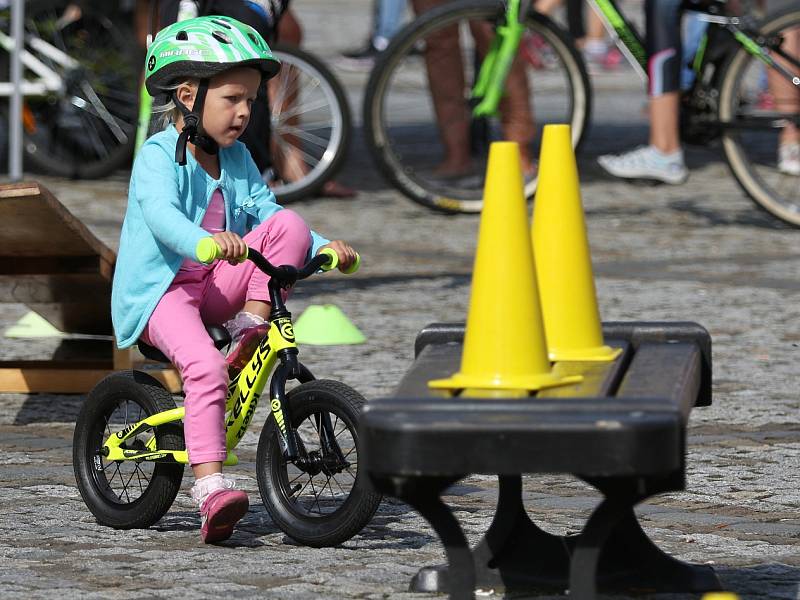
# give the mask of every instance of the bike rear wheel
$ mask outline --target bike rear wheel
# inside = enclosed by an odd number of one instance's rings
[[[577,147],[585,133],[590,114],[591,92],[584,63],[567,35],[545,16],[531,11],[525,21],[526,30],[509,81],[516,76],[516,89],[526,89],[526,94],[516,94],[516,109],[510,109],[511,97],[501,102],[500,112],[507,117],[472,118],[468,99],[475,78],[476,64],[504,11],[504,3],[493,0],[460,0],[424,13],[395,36],[372,70],[365,93],[364,118],[367,143],[380,171],[401,191],[416,203],[439,211],[451,213],[480,212],[489,143],[503,139],[520,138],[523,153],[537,160],[543,125],[550,123],[571,124],[573,145]],[[443,92],[438,85],[434,104],[426,68],[439,75],[452,73],[455,55],[455,73],[461,68],[465,77]],[[472,157],[467,167],[448,173],[441,169],[454,153],[451,149],[467,147]],[[525,193],[530,198],[536,189],[535,168],[526,174]],[[467,139],[463,144],[453,142],[455,134]],[[448,44],[453,47],[446,52],[435,52]]]
[[[741,47],[731,58],[724,72],[720,89],[719,117],[723,127],[722,141],[725,155],[734,176],[743,189],[759,207],[781,220],[794,226],[800,227],[800,173],[782,172],[779,168],[779,144],[793,122],[796,131],[800,131],[800,90],[787,81],[778,82],[781,77],[775,70],[766,66]],[[800,46],[787,46],[786,41],[794,36],[800,36],[800,9],[792,9],[767,17],[759,28],[760,33],[766,38],[781,36],[784,42],[782,46],[795,61],[800,61]],[[800,66],[785,62],[784,66],[796,77],[800,78]]]
[[[29,96],[25,101],[23,122],[24,152],[29,165],[38,171],[57,176],[75,178],[98,178],[106,175],[130,161],[135,141],[138,110],[137,84],[142,64],[142,52],[136,45],[132,32],[122,30],[109,18],[87,9],[73,14],[67,11],[70,0],[33,0],[26,3],[26,31],[50,44],[76,61],[74,67],[66,67],[43,52],[38,54],[41,61],[63,79],[63,90],[40,96]]]
[[[340,169],[347,153],[351,128],[351,117],[345,92],[333,73],[316,57],[296,47],[278,44],[273,47],[273,54],[283,63],[279,74],[268,83],[270,109],[271,113],[270,152],[274,164],[273,173],[267,176],[267,182],[279,201],[284,204],[307,197],[317,192]]]
[[[180,488],[184,469],[182,464],[145,461],[108,461],[102,453],[103,442],[110,436],[153,414],[175,408],[175,401],[159,382],[148,375],[137,371],[124,371],[111,374],[99,382],[88,396],[77,419],[73,443],[73,467],[79,491],[85,503],[100,524],[120,529],[147,528],[159,520],[171,506]],[[184,448],[183,434],[179,424],[165,424],[154,430],[149,429],[123,443],[123,449],[145,450],[150,439],[155,434],[157,449],[180,450]]]
[[[286,460],[281,443],[280,433],[274,419],[270,419],[263,429],[259,440],[256,465],[259,489],[266,508],[276,525],[290,537],[303,544],[315,547],[326,547],[341,544],[360,532],[377,510],[381,496],[370,489],[366,475],[359,467],[359,443],[357,423],[365,399],[353,389],[341,383],[328,380],[316,380],[301,385],[286,394],[300,444],[309,458],[309,467],[301,467]],[[340,457],[325,440],[326,427],[321,424],[326,416],[331,420],[333,438],[341,451]]]

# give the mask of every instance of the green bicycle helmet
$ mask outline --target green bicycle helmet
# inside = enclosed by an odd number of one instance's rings
[[[165,28],[158,33],[148,49],[146,61],[146,86],[149,93],[154,96],[162,92],[171,84],[184,77],[209,78],[231,68],[242,66],[251,66],[260,70],[266,80],[279,72],[280,63],[273,55],[266,42],[255,29],[230,17],[222,16],[204,16],[177,22]]]
[[[276,75],[280,68],[280,62],[276,59],[260,34],[253,28],[232,18],[223,16],[205,16],[178,22],[165,28],[158,33],[148,49],[145,68],[147,90],[153,96],[167,92],[183,114],[184,126],[176,145],[175,161],[180,165],[186,165],[186,142],[194,143],[208,153],[215,155],[218,151],[218,145],[213,139],[202,132],[202,111],[210,78],[232,68],[246,66],[254,67],[262,73],[262,81]],[[180,102],[171,88],[176,82],[189,77],[200,79],[192,111]]]

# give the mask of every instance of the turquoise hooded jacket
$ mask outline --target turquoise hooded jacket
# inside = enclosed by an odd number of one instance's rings
[[[125,348],[136,343],[157,304],[173,280],[185,258],[196,260],[195,249],[199,240],[210,235],[200,226],[214,190],[221,189],[225,201],[226,229],[242,236],[283,208],[276,203],[274,195],[265,184],[246,147],[240,142],[219,151],[221,176],[215,180],[197,163],[191,152],[186,152],[187,164],[179,167],[174,158],[178,133],[173,125],[151,137],[141,146],[134,163],[130,183],[127,208],[122,228],[113,282],[111,304],[113,324],[118,347]],[[328,241],[312,231],[309,256],[313,256]]]

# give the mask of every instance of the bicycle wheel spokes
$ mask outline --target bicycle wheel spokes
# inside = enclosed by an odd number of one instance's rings
[[[115,24],[95,11],[81,10],[67,0],[29,1],[26,28],[41,49],[36,56],[62,78],[62,88],[41,97],[29,98],[27,102],[34,127],[26,127],[25,154],[34,167],[54,175],[91,178],[106,175],[131,157],[138,115],[139,50],[131,33],[127,35]],[[47,51],[51,46],[68,58]]]
[[[800,106],[800,89],[775,69],[769,67],[741,49],[731,62],[723,78],[720,97],[720,117],[724,127],[723,146],[734,175],[751,198],[773,215],[795,226],[800,226]],[[800,62],[800,10],[777,16],[774,21],[766,24],[764,33],[781,40],[781,52]],[[771,52],[772,57],[793,77],[800,78],[800,68],[797,62],[792,63]]]
[[[301,467],[292,463],[286,463],[288,488],[294,503],[295,511],[307,516],[321,517],[336,512],[349,497],[355,483],[354,473],[357,468],[357,453],[353,432],[348,425],[334,414],[329,413],[331,422],[334,426],[330,436],[346,458],[343,462],[339,455],[322,442],[321,413],[314,413],[307,416],[297,429],[297,434],[308,456],[309,467]]]
[[[520,143],[527,196],[535,190],[536,165],[542,128],[549,123],[572,123],[575,142],[580,138],[588,109],[587,88],[579,61],[549,22],[531,17],[505,85],[498,116],[474,118],[471,109],[478,99],[470,98],[478,70],[495,34],[495,24],[502,5],[498,3],[470,1],[459,3],[431,18],[405,30],[389,48],[370,78],[365,105],[365,119],[369,139],[380,167],[405,194],[424,205],[451,212],[478,212],[482,205],[483,186],[489,146],[493,141],[508,140]]]
[[[301,51],[277,48],[273,51],[282,63],[281,71],[268,85],[271,115],[271,149],[275,170],[279,179],[268,183],[279,198],[284,201],[296,199],[305,190],[321,186],[334,170],[341,159],[346,138],[346,129],[349,125],[349,118],[344,114],[346,101],[338,94],[330,75],[325,72],[323,67]]]
[[[156,463],[144,461],[108,461],[101,452],[103,443],[109,436],[121,431],[147,416],[140,405],[130,400],[121,400],[111,408],[95,435],[93,449],[94,477],[98,487],[109,501],[120,504],[129,504],[143,495],[150,484]],[[147,431],[126,441],[120,448],[126,449],[145,450],[149,439],[153,435],[153,431]]]

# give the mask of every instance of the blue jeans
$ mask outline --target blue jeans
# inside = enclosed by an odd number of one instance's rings
[[[384,43],[389,41],[402,26],[407,0],[378,0],[378,5],[376,26],[374,35],[374,39],[383,39]]]

